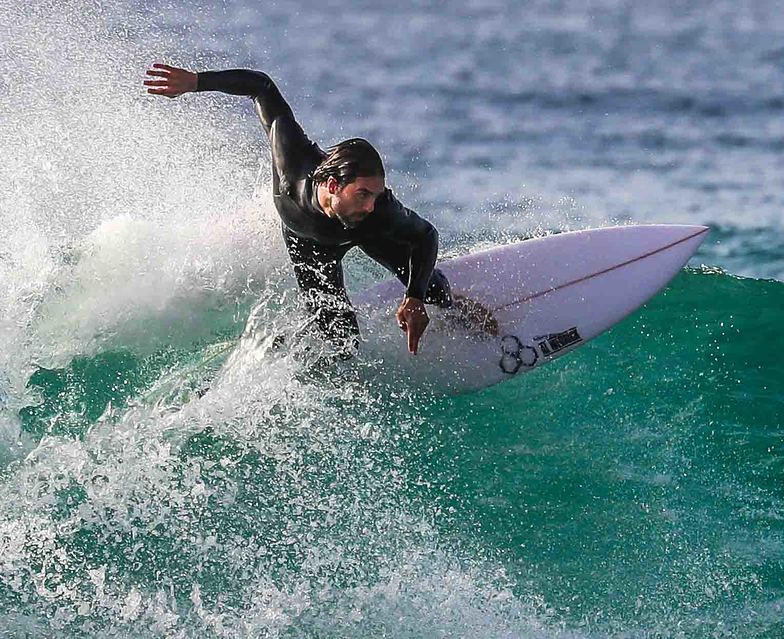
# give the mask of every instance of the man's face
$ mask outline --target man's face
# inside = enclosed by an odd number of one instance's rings
[[[340,187],[334,178],[330,178],[327,184],[330,193],[333,197],[332,202],[332,208],[339,221],[347,228],[354,228],[368,216],[374,209],[377,198],[384,192],[385,184],[383,177],[358,177],[355,181]]]

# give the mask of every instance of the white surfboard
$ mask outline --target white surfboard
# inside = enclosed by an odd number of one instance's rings
[[[438,263],[450,281],[453,295],[467,297],[489,310],[493,320],[491,332],[471,331],[455,321],[455,312],[428,307],[432,321],[421,341],[417,356],[407,354],[406,341],[394,322],[394,313],[403,296],[403,286],[393,278],[360,293],[355,300],[366,343],[362,349],[414,379],[448,392],[462,392],[483,388],[525,373],[567,353],[610,328],[651,299],[680,271],[708,234],[708,227],[685,225],[633,225],[569,232],[527,240]]]

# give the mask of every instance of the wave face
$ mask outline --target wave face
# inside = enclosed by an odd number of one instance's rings
[[[714,270],[687,270],[641,312],[561,361],[479,393],[457,397],[429,396],[407,386],[384,387],[357,367],[325,378],[302,378],[295,358],[271,358],[243,346],[225,363],[204,397],[180,387],[176,410],[169,394],[155,394],[156,385],[189,376],[210,349],[166,349],[144,356],[127,349],[74,358],[64,369],[36,369],[26,388],[37,400],[16,412],[17,439],[6,444],[0,513],[4,581],[0,596],[8,629],[149,636],[178,632],[188,636],[339,635],[577,636],[620,633],[701,635],[706,628],[727,629],[734,635],[777,628],[776,588],[783,576],[779,543],[784,504],[780,481],[780,425],[784,410],[783,342],[774,321],[784,300],[783,283],[739,278]]]
[[[242,1],[225,5],[65,2],[0,0],[0,150],[0,636],[133,637],[775,637],[781,633],[784,551],[781,430],[784,414],[784,340],[779,329],[784,299],[781,205],[782,16],[775,3],[664,3],[639,8],[613,3],[461,3],[437,8],[404,2],[392,14],[377,3],[332,3],[343,18],[326,21],[321,3],[269,7]],[[274,335],[301,330],[302,317],[271,198],[268,152],[250,106],[239,99],[204,94],[171,101],[144,95],[139,85],[146,65],[159,60],[200,68],[262,67],[277,78],[307,130],[324,145],[355,134],[374,140],[384,153],[390,182],[402,200],[438,224],[445,258],[542,233],[625,222],[679,222],[711,225],[711,235],[690,266],[641,311],[567,357],[479,393],[447,398],[381,375],[365,358],[304,374],[304,348],[281,354],[270,348]],[[380,267],[352,253],[344,264],[352,293],[385,276]]]

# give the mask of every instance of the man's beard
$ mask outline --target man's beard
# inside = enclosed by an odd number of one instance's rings
[[[338,211],[335,211],[335,216],[345,228],[350,229],[355,229],[365,218],[351,219],[346,217]]]

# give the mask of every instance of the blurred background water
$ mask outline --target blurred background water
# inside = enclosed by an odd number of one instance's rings
[[[0,0],[0,611],[0,636],[147,637],[779,637],[784,631],[784,507],[782,485],[784,246],[781,211],[784,204],[784,17],[777,2],[411,2],[167,3]],[[264,339],[299,322],[293,282],[271,202],[268,147],[248,100],[213,93],[168,100],[143,93],[144,69],[157,60],[197,70],[246,67],[265,70],[277,81],[307,133],[324,147],[352,135],[366,137],[381,150],[395,194],[439,227],[444,258],[548,232],[626,223],[709,224],[712,233],[684,273],[644,309],[568,358],[480,393],[446,398],[380,382],[362,360],[322,379],[303,378],[293,358],[268,356]],[[253,313],[252,334],[221,367],[203,398],[189,385],[193,368],[234,343]],[[357,252],[345,260],[352,293],[385,276],[381,269]]]

